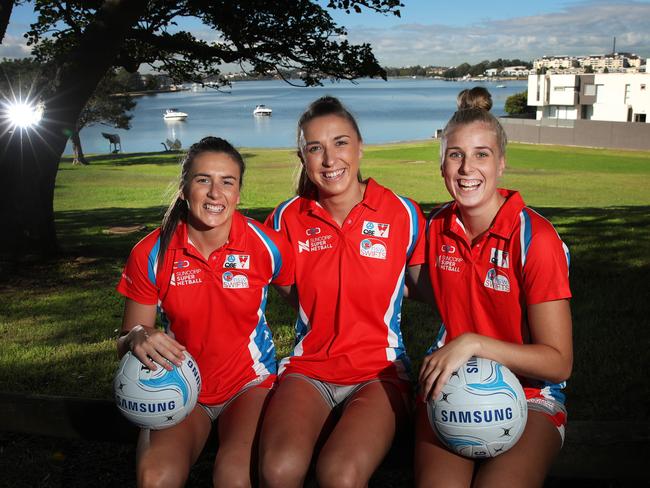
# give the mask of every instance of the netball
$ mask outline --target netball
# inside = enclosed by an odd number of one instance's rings
[[[438,397],[429,401],[427,406],[430,424],[441,441],[453,452],[471,458],[485,458],[494,457],[506,451],[516,444],[524,430],[527,418],[527,403],[523,389],[517,377],[504,365],[488,359],[472,357],[458,370],[454,372]]]
[[[201,378],[196,362],[188,352],[184,351],[185,358],[179,367],[175,366],[169,371],[161,367],[151,370],[141,363],[139,359],[129,351],[125,354],[120,363],[114,378],[114,391],[116,404],[121,413],[130,421],[141,428],[157,430],[167,428],[180,423],[192,410],[196,404],[201,385]]]

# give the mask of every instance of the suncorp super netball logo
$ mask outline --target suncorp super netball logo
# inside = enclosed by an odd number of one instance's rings
[[[387,251],[385,243],[376,239],[366,238],[368,239],[363,239],[360,243],[360,255],[366,257],[385,260],[386,258]]]

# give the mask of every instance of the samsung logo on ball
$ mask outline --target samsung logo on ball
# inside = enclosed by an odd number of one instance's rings
[[[118,406],[126,410],[144,413],[159,413],[169,411],[173,411],[176,407],[175,401],[173,400],[165,402],[149,403],[139,402],[125,399],[116,395],[116,398]]]
[[[495,421],[511,420],[513,417],[513,413],[511,407],[497,409],[487,410],[462,411],[448,410],[441,409],[440,413],[442,422],[467,424],[474,423],[489,423]]]

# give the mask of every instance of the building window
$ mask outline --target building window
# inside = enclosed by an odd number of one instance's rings
[[[645,84],[641,84],[640,86],[640,90],[643,91],[645,91],[646,87],[646,85]]]
[[[626,104],[629,102],[630,94],[630,89],[631,85],[630,84],[626,84],[625,86],[624,99],[624,104]]]
[[[635,122],[641,122],[645,123],[646,121],[646,114],[635,114],[634,119]]]
[[[584,92],[585,96],[595,96],[596,94],[596,88],[594,84],[585,84],[584,87]]]

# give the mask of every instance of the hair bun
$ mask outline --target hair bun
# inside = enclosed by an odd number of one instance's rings
[[[462,90],[457,97],[457,104],[458,110],[463,110],[474,109],[487,111],[489,112],[492,107],[492,97],[488,90],[482,87],[473,87],[475,88]]]

